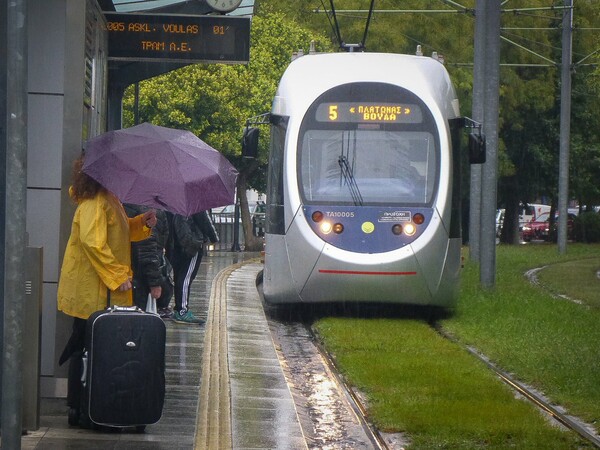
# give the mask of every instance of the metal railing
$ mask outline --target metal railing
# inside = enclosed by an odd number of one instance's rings
[[[245,245],[244,236],[241,219],[238,217],[236,221],[235,213],[225,212],[227,213],[212,213],[211,217],[220,239],[220,242],[211,245],[208,250],[217,251],[243,251]],[[252,214],[253,232],[255,236],[264,236],[264,213]]]

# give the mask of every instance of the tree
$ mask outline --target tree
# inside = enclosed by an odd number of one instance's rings
[[[311,40],[315,40],[319,51],[336,49],[337,42],[327,14],[313,12],[318,8],[329,7],[329,0],[296,0],[292,2],[256,0],[256,15],[253,20],[250,63],[246,66],[194,65],[142,83],[140,113],[143,120],[162,125],[188,129],[225,154],[240,171],[239,198],[244,201],[245,186],[264,190],[267,159],[267,139],[262,138],[258,160],[243,160],[240,155],[240,140],[245,120],[268,111],[280,76],[289,63],[291,53],[300,49],[307,51]],[[506,242],[518,242],[518,205],[544,198],[551,202],[557,195],[559,132],[559,72],[556,66],[539,66],[549,61],[560,62],[560,21],[563,11],[557,9],[503,15],[502,63],[512,64],[501,68],[498,207],[506,207],[507,223],[514,217],[513,226],[502,239]],[[457,91],[463,115],[471,116],[474,9],[475,1],[445,2],[438,0],[404,0],[400,8],[397,0],[378,0],[375,7],[382,10],[448,10],[447,14],[414,13],[398,14],[374,13],[365,44],[368,51],[414,54],[417,44],[427,56],[434,52],[445,56],[446,65]],[[571,193],[581,201],[599,203],[600,195],[597,181],[600,170],[600,117],[597,99],[600,91],[600,70],[578,65],[573,78]],[[575,30],[573,36],[574,62],[587,57],[586,63],[598,62],[599,39],[594,31],[600,23],[600,11],[595,0],[575,0]],[[367,14],[338,14],[342,39],[351,44],[363,40]],[[506,6],[515,9],[553,6],[553,0],[513,0]],[[371,0],[334,1],[338,9],[368,9]],[[247,241],[256,249],[245,203],[241,212]],[[132,93],[128,92],[125,119],[132,123]],[[468,186],[469,172],[464,170],[463,186]],[[529,66],[514,67],[519,63]]]
[[[575,17],[576,21],[576,29],[574,43],[574,61],[572,99],[572,134],[570,158],[570,189],[572,197],[578,200],[579,206],[583,209],[584,205],[588,208],[600,204],[600,140],[600,115],[598,109],[598,100],[600,96],[600,38],[596,30],[600,21],[600,14],[597,3],[589,1],[576,1]]]
[[[293,52],[302,49],[307,52],[313,40],[318,50],[326,50],[330,47],[328,39],[305,29],[278,13],[273,12],[265,7],[262,15],[253,17],[251,31],[250,62],[246,65],[198,64],[187,66],[140,83],[139,108],[140,120],[163,126],[189,130],[226,156],[239,171],[237,190],[240,203],[246,250],[260,250],[263,242],[254,236],[245,191],[251,187],[260,191],[265,190],[268,153],[268,139],[262,139],[258,158],[250,161],[241,157],[241,138],[246,120],[269,111],[279,79],[290,61]],[[124,99],[124,121],[127,127],[133,125],[133,89],[129,88]]]
[[[506,218],[501,241],[505,243],[518,243],[518,223],[519,205],[540,200],[550,203],[554,212],[557,203],[558,191],[559,120],[561,104],[560,92],[561,28],[562,11],[543,13],[517,17],[503,16],[503,25],[514,29],[503,31],[503,36],[513,42],[502,47],[502,61],[508,63],[532,64],[530,67],[505,67],[501,73],[501,123],[500,136],[502,145],[499,186],[499,207],[506,207]],[[598,106],[590,93],[589,78],[583,72],[590,72],[588,68],[575,66],[573,75],[571,137],[571,175],[576,170],[580,176],[570,178],[571,198],[582,198],[577,192],[589,192],[594,179],[587,169],[593,165],[597,136],[589,130],[598,130]],[[597,50],[598,41],[589,30],[600,23],[598,8],[589,1],[575,1],[573,44],[574,62]],[[547,1],[530,1],[526,5],[522,2],[511,4],[512,8],[549,6]],[[583,160],[586,167],[578,167]],[[549,63],[547,68],[539,65]],[[539,30],[545,26],[548,30]]]

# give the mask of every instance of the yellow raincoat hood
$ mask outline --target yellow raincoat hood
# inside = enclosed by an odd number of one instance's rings
[[[111,291],[111,304],[130,306],[132,302],[132,291],[117,291],[119,286],[132,276],[130,241],[137,241],[145,239],[150,236],[151,230],[144,225],[141,214],[133,218],[128,218],[119,200],[107,191],[102,191],[93,198],[81,200],[75,212],[70,235],[65,252],[58,288],[58,309],[71,316],[87,319],[93,312],[105,308],[107,303],[107,286]]]

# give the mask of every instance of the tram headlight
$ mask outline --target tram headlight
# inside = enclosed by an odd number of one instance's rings
[[[403,228],[404,228],[404,233],[408,236],[412,236],[415,234],[416,230],[416,226],[412,223],[406,223]]]
[[[403,228],[401,224],[394,224],[392,227],[392,233],[395,235],[401,235],[403,230]]]
[[[329,222],[325,221],[320,224],[320,228],[321,232],[325,234],[329,234],[332,230],[332,224]]]

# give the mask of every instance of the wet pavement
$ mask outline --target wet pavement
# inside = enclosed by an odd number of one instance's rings
[[[217,314],[208,312],[213,321],[208,323],[206,341],[220,339],[219,368],[208,369],[208,364],[215,364],[206,359],[209,346],[205,346],[205,361],[203,374],[210,372],[211,381],[208,385],[208,398],[200,403],[199,417],[205,406],[208,410],[206,417],[214,416],[217,401],[213,400],[220,396],[221,407],[219,413],[223,415],[221,423],[230,415],[231,420],[230,441],[226,439],[229,431],[223,428],[216,430],[205,440],[201,440],[196,448],[273,449],[305,449],[306,445],[298,420],[294,403],[284,378],[271,338],[255,283],[256,277],[263,265],[254,263],[228,269],[232,274],[227,277],[226,290],[218,288],[224,284],[217,279],[213,283],[211,310],[219,310],[220,324],[215,327]],[[229,394],[230,401],[224,399]],[[221,273],[220,278],[227,274]]]
[[[366,449],[379,448],[372,440],[360,418],[346,398],[345,390],[331,371],[314,344],[312,335],[302,324],[270,320],[270,325],[286,378],[294,396],[300,422],[305,431],[307,446],[312,449]]]
[[[110,433],[72,427],[67,424],[67,409],[65,399],[41,399],[40,429],[29,433],[22,438],[22,449],[243,449],[374,448],[352,410],[345,402],[343,392],[333,379],[311,343],[307,331],[297,324],[267,321],[255,280],[262,267],[258,254],[215,252],[204,257],[197,277],[192,286],[191,310],[207,322],[202,326],[179,325],[167,320],[166,369],[166,398],[162,417],[158,423],[147,426],[144,433],[136,433],[132,428]]]

